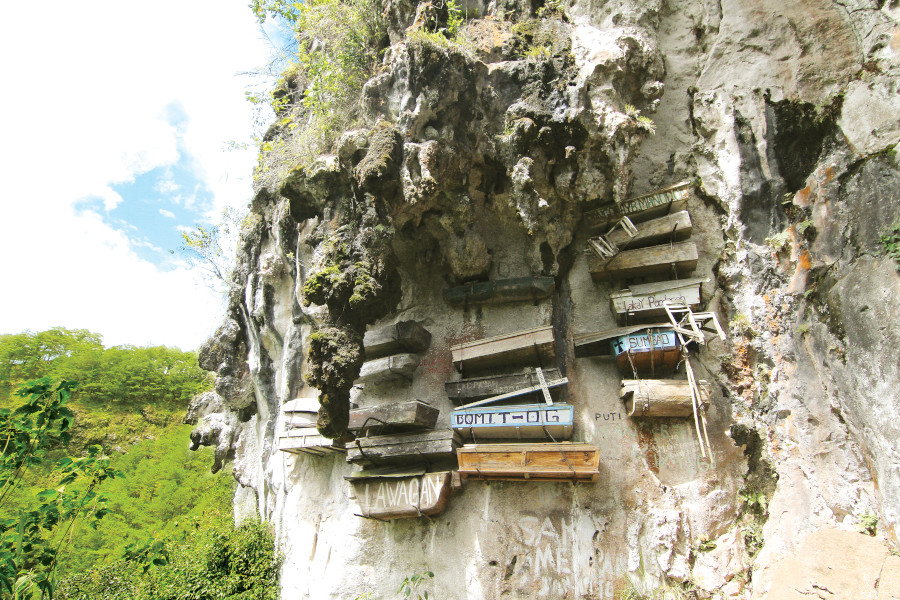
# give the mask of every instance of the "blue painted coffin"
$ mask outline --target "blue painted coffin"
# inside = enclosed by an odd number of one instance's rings
[[[482,406],[466,409],[455,409],[451,415],[452,427],[463,435],[474,438],[519,439],[545,439],[564,440],[572,436],[574,407],[567,404],[530,404],[507,406]]]

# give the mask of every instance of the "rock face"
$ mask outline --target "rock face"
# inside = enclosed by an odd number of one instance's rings
[[[664,586],[694,586],[701,597],[803,597],[829,586],[829,598],[894,597],[899,576],[883,544],[896,545],[900,512],[900,360],[900,276],[878,238],[900,219],[900,174],[895,147],[900,137],[900,9],[892,2],[650,0],[468,3],[462,44],[428,32],[446,18],[446,10],[405,0],[384,2],[389,43],[381,67],[363,89],[365,127],[343,133],[335,151],[308,164],[286,164],[281,181],[261,178],[243,234],[226,322],[201,353],[202,366],[217,372],[218,411],[206,415],[194,442],[217,445],[216,462],[234,452],[238,516],[257,514],[274,523],[286,558],[282,572],[282,598],[390,597],[404,577],[430,570],[436,574],[428,589],[437,598],[609,598],[629,587],[642,594]],[[470,481],[453,495],[441,516],[385,522],[363,519],[343,477],[353,471],[341,455],[311,456],[280,453],[277,439],[285,427],[280,405],[294,398],[320,395],[319,430],[334,440],[345,434],[350,399],[363,407],[419,398],[441,409],[438,427],[448,427],[451,406],[442,384],[456,378],[450,348],[454,344],[549,325],[554,326],[556,365],[568,378],[564,401],[575,406],[574,440],[599,447],[600,473],[596,483]],[[586,212],[684,180],[692,182],[688,208],[700,259],[694,276],[710,278],[701,291],[703,308],[716,314],[729,335],[691,355],[696,377],[713,383],[707,427],[712,456],[701,459],[692,418],[628,419],[618,395],[620,378],[632,378],[604,358],[575,358],[574,336],[616,327],[608,295],[630,282],[594,282],[588,272]],[[412,379],[356,386],[366,328],[416,320],[433,336]],[[508,304],[451,307],[442,290],[470,282],[532,276],[554,277],[552,297]],[[804,549],[829,538],[866,586],[865,596]],[[859,523],[875,516],[882,541],[855,533]],[[879,581],[873,557],[891,567]]]

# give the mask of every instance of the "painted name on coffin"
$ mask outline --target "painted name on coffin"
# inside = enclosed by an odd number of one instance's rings
[[[685,199],[688,197],[691,185],[687,184],[683,187],[670,190],[661,193],[640,197],[625,202],[620,205],[614,205],[597,209],[594,213],[593,218],[597,221],[609,220],[614,218],[632,214],[642,211]]]
[[[663,309],[666,301],[676,304],[690,304],[684,294],[676,295],[671,295],[663,294],[661,295],[649,295],[642,297],[636,297],[625,300],[621,300],[618,304],[617,309],[626,312],[634,312],[653,309]]]
[[[379,511],[396,507],[419,506],[431,506],[439,501],[444,486],[443,473],[436,473],[418,477],[391,479],[382,479],[371,482],[354,482],[354,488],[362,487],[360,502],[363,507],[370,511]]]
[[[668,331],[651,332],[627,335],[618,337],[613,344],[613,348],[617,356],[626,352],[648,352],[652,350],[657,350],[672,349],[676,348],[676,339],[674,331]]]
[[[567,406],[554,405],[545,407],[504,406],[463,410],[457,410],[452,413],[452,426],[456,428],[479,427],[495,427],[527,425],[532,426],[555,425],[571,425],[573,421],[573,406]]]

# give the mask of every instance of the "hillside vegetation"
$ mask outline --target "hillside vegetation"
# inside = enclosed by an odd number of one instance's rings
[[[196,353],[163,347],[103,346],[100,336],[89,331],[58,329],[0,336],[0,428],[6,441],[3,456],[3,494],[0,500],[0,584],[1,597],[36,598],[54,596],[69,598],[212,598],[252,591],[254,598],[271,596],[277,564],[271,535],[265,525],[254,523],[235,529],[230,512],[234,481],[229,473],[210,474],[208,451],[192,452],[188,449],[190,426],[180,423],[191,397],[210,388],[210,377],[197,366]]]

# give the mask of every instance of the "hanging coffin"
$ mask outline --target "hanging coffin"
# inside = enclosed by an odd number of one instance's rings
[[[414,321],[402,321],[397,323],[365,332],[364,345],[365,358],[369,360],[400,353],[421,353],[429,348],[431,340],[431,334],[424,328]]]
[[[590,233],[600,233],[612,223],[627,215],[634,222],[643,221],[686,209],[692,183],[686,181],[644,195],[632,198],[620,204],[613,204],[585,213],[584,220]]]
[[[461,371],[475,370],[508,365],[541,366],[548,366],[555,362],[555,345],[552,325],[533,329],[521,331],[511,334],[482,339],[450,347],[454,366]]]
[[[431,429],[435,426],[440,411],[426,403],[419,400],[412,400],[350,410],[348,429],[358,435],[365,434],[368,430],[389,432]]]
[[[680,344],[675,332],[671,329],[650,329],[637,333],[633,333],[621,336],[612,341],[612,347],[618,368],[623,372],[630,373],[635,370],[640,373],[670,372],[675,369],[681,357]]]
[[[318,410],[320,405],[317,398],[297,398],[284,403],[281,410],[284,415],[284,423],[286,429],[301,427],[316,427]]]
[[[624,401],[628,416],[635,417],[688,417],[693,415],[693,403],[688,380],[673,380],[639,379],[637,380],[621,380],[620,396]],[[708,407],[710,395],[710,383],[701,379],[698,383],[700,399],[700,408],[704,410]]]
[[[636,234],[633,235],[623,228],[616,228],[603,236],[606,241],[621,250],[638,248],[651,245],[686,240],[692,235],[692,223],[689,213],[683,210],[636,225]]]
[[[686,241],[624,251],[620,252],[610,259],[601,258],[591,252],[589,256],[589,270],[593,279],[598,280],[609,278],[626,278],[665,275],[683,276],[692,272],[696,269],[699,257],[696,245],[692,242]]]
[[[423,516],[433,516],[444,512],[451,490],[451,472],[447,471],[427,473],[423,468],[414,470],[406,469],[392,472],[385,469],[364,470],[345,477],[353,488],[355,497],[360,507],[360,516],[383,519],[411,518]]]
[[[384,435],[358,438],[347,445],[347,462],[368,462],[373,464],[390,463],[394,464],[403,463],[431,462],[454,457],[455,450],[459,445],[459,437],[451,428],[431,431],[393,435]]]
[[[633,285],[628,288],[610,294],[610,303],[613,311],[620,321],[632,321],[648,318],[667,317],[664,304],[667,302],[696,307],[700,304],[701,284],[710,280],[705,278],[688,279]]]
[[[559,443],[481,444],[466,445],[458,449],[459,473],[467,478],[493,480],[576,481],[596,481],[599,473],[599,448],[588,444],[563,442]]]
[[[391,356],[367,361],[363,364],[356,384],[375,384],[390,381],[406,380],[410,382],[419,363],[419,357],[414,354],[397,354]]]
[[[579,333],[574,335],[575,357],[580,358],[598,356],[615,356],[613,342],[619,337],[648,330],[652,328],[672,328],[671,324],[666,322],[650,324],[641,324],[615,328],[596,332]]]
[[[322,456],[326,454],[341,453],[345,452],[344,443],[327,438],[318,433],[315,427],[289,428],[279,439],[279,450],[296,454],[308,454]]]
[[[573,428],[573,406],[565,404],[531,404],[511,406],[485,406],[454,410],[451,415],[451,426],[464,436],[475,439],[489,438],[538,439],[565,440],[571,437]]]
[[[529,370],[523,373],[508,375],[497,375],[459,380],[445,383],[445,390],[450,400],[458,405],[516,391],[521,389],[538,387],[540,383],[539,377],[534,370]],[[559,369],[544,369],[543,374],[546,382],[562,378]]]
[[[553,293],[555,285],[553,277],[523,277],[483,282],[473,283],[444,290],[443,295],[445,300],[452,306],[456,307],[485,304],[496,304],[525,301],[536,301],[548,298]]]

